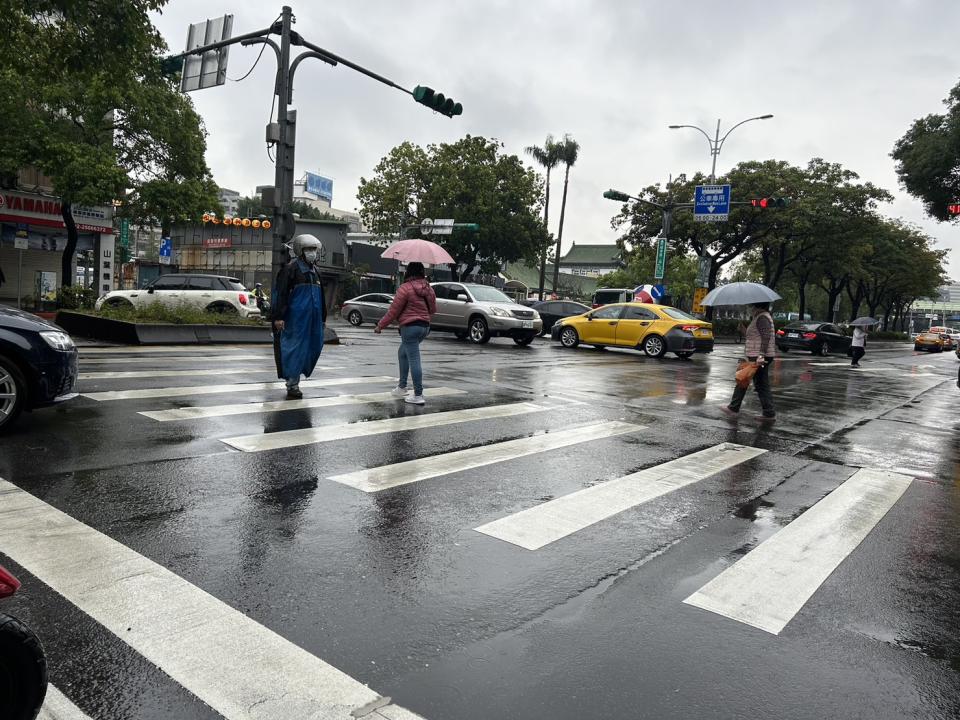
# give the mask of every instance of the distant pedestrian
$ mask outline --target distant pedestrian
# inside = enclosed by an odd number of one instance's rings
[[[275,358],[278,376],[286,381],[288,399],[300,399],[302,395],[299,385],[301,375],[308,377],[312,374],[323,348],[324,338],[324,325],[327,314],[318,272],[315,265],[322,244],[312,235],[298,235],[293,239],[292,246],[294,257],[277,275],[273,308],[273,327]]]
[[[753,377],[753,383],[762,407],[762,420],[771,421],[776,417],[769,378],[769,365],[775,357],[776,351],[774,324],[769,308],[769,303],[754,303],[753,308],[753,317],[745,332],[745,354],[747,361],[757,363],[757,369]],[[747,391],[747,385],[742,386],[738,384],[729,405],[723,409],[730,415],[737,416]]]
[[[866,328],[859,326],[854,327],[853,337],[851,343],[852,367],[860,367],[859,362],[865,353],[865,345],[868,333]]]
[[[431,318],[436,312],[436,294],[425,278],[424,267],[421,262],[412,262],[407,265],[405,277],[387,313],[379,322],[373,332],[378,334],[396,320],[400,326],[401,343],[398,350],[399,380],[397,387],[391,392],[395,398],[405,398],[405,402],[417,405],[424,405],[420,343],[429,335]],[[412,376],[414,394],[407,396],[408,374]]]

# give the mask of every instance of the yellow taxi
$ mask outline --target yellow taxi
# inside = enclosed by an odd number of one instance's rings
[[[919,334],[914,340],[914,350],[919,351],[942,352],[944,349],[944,342],[943,335],[937,332],[926,331]]]
[[[608,346],[632,348],[643,351],[647,356],[659,358],[669,351],[684,359],[691,357],[696,352],[711,352],[715,343],[711,324],[670,306],[635,302],[605,305],[577,316],[567,317],[557,322],[551,329],[551,337],[560,342],[563,347],[574,348],[582,343],[601,348]]]

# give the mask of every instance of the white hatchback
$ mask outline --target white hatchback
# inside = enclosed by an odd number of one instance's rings
[[[260,313],[254,298],[237,278],[214,275],[188,274],[169,274],[161,276],[141,290],[114,290],[99,298],[95,306],[98,311],[103,307],[143,307],[156,302],[171,306],[181,305],[211,312],[237,314],[243,317],[259,317]]]

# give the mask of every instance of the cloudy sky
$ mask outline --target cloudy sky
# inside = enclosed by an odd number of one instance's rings
[[[960,227],[927,221],[919,204],[899,189],[889,152],[914,118],[942,109],[941,101],[960,78],[960,56],[957,52],[960,5],[956,0],[819,0],[791,3],[745,1],[595,0],[302,0],[293,3],[297,31],[310,41],[392,79],[401,86],[429,85],[463,103],[465,113],[456,120],[433,114],[406,95],[349,70],[308,59],[298,70],[293,105],[298,111],[297,174],[310,169],[334,179],[334,207],[357,210],[356,185],[393,146],[407,139],[420,144],[455,140],[467,133],[499,138],[510,152],[522,154],[524,147],[569,132],[582,146],[580,159],[572,172],[564,240],[582,243],[614,243],[616,236],[608,224],[617,206],[600,196],[605,188],[637,189],[672,175],[710,169],[708,141],[694,130],[668,130],[669,123],[725,129],[744,118],[772,112],[774,119],[746,124],[730,135],[717,164],[720,173],[741,160],[776,158],[800,165],[817,156],[840,163],[897,195],[884,212],[916,222],[951,252],[949,273],[960,280]],[[218,183],[250,195],[257,184],[272,184],[273,170],[263,143],[276,64],[270,53],[246,80],[192,94],[209,132],[208,160]],[[188,24],[233,12],[235,35],[268,26],[281,9],[259,0],[172,0],[155,22],[173,50],[183,50]],[[257,49],[232,48],[227,76],[237,79],[251,69]]]

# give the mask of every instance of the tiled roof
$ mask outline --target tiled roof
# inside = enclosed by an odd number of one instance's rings
[[[594,264],[615,267],[620,258],[620,249],[615,245],[608,244],[600,245],[579,245],[573,244],[561,260],[561,266],[576,264]]]

